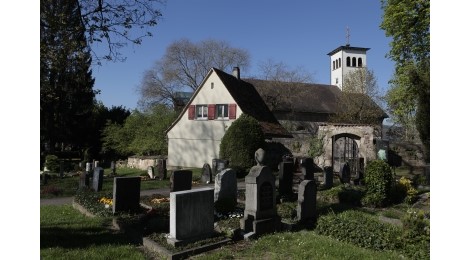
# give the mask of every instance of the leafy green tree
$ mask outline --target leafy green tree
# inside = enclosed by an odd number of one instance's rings
[[[386,36],[391,37],[390,50],[388,57],[396,62],[395,67],[395,73],[394,77],[391,81],[391,87],[386,97],[389,106],[396,120],[406,126],[413,122],[419,133],[421,141],[429,151],[430,125],[430,109],[430,79],[430,0],[411,0],[407,1],[395,0],[382,0],[383,20],[380,27],[385,31]]]
[[[132,155],[163,155],[167,154],[167,144],[165,132],[177,116],[176,112],[164,105],[157,105],[150,110],[143,112],[134,110],[121,127],[118,123],[108,122],[102,133],[103,148],[101,152],[105,153],[114,152],[121,157]]]
[[[221,141],[220,147],[219,158],[228,159],[230,167],[239,167],[247,169],[255,165],[254,155],[257,149],[265,147],[264,135],[260,125],[255,119],[243,113],[237,120],[235,120],[227,130]]]

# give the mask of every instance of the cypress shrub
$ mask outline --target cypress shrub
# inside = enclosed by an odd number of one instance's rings
[[[365,171],[365,176],[366,194],[363,200],[363,204],[370,206],[377,207],[382,207],[386,205],[390,202],[392,188],[393,182],[393,178],[392,171],[390,167],[385,161],[379,160],[374,160],[367,165]]]
[[[60,168],[59,158],[55,155],[47,155],[45,159],[46,159],[45,164],[45,165],[49,171],[57,173],[59,172]]]
[[[243,113],[238,119],[234,121],[230,127],[229,127],[221,141],[220,148],[219,157],[223,159],[228,159],[230,167],[240,167],[246,169],[250,168],[255,165],[254,153],[257,149],[265,147],[264,135],[258,122],[253,118]]]

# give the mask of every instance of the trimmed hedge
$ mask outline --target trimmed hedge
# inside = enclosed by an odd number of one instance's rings
[[[228,159],[230,167],[240,167],[246,169],[250,168],[256,164],[254,157],[255,151],[260,148],[264,148],[265,146],[264,134],[260,125],[255,119],[243,113],[238,119],[234,121],[225,134],[221,141],[219,157],[223,159]]]
[[[390,167],[385,161],[379,160],[375,160],[367,164],[365,171],[365,176],[366,194],[362,202],[366,205],[376,207],[382,207],[387,205],[390,201],[393,182],[393,178],[392,171]]]

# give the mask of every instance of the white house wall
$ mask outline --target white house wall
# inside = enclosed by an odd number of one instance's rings
[[[212,120],[188,120],[188,108],[180,119],[168,133],[168,158],[167,165],[169,168],[174,167],[196,167],[201,168],[205,162],[211,164],[213,159],[218,158],[220,142],[226,131],[234,120],[220,120],[216,119]],[[211,72],[190,105],[225,104],[235,104],[234,100],[215,72]],[[243,113],[237,105],[236,114],[236,119]]]

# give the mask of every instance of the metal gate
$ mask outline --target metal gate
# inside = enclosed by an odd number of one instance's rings
[[[363,166],[363,161],[359,156],[359,151],[358,146],[356,140],[360,139],[359,137],[352,135],[341,135],[333,136],[333,169],[335,173],[340,173],[341,166],[348,162],[352,179],[358,179],[361,175],[362,170]]]

